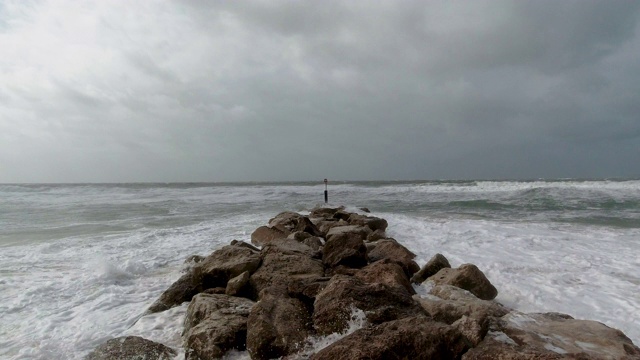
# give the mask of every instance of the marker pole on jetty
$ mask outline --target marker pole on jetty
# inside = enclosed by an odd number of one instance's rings
[[[327,189],[328,179],[325,178],[324,181],[325,186],[324,195],[324,200],[325,204],[328,203],[328,191]]]

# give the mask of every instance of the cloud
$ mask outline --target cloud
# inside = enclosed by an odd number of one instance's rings
[[[633,2],[533,1],[422,2],[264,1],[222,2],[192,1],[119,1],[84,3],[69,0],[3,1],[0,13],[0,182],[307,180],[326,177],[340,179],[595,177],[639,176],[640,168],[633,159],[640,149],[638,61],[640,5]]]

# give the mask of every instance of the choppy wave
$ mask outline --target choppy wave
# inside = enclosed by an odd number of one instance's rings
[[[168,285],[181,275],[185,258],[193,254],[207,254],[234,239],[249,240],[252,231],[282,210],[305,211],[323,202],[324,183],[145,184],[0,185],[0,324],[0,358],[19,359],[80,358],[105,339],[126,334],[144,336],[179,349],[182,307],[135,322]],[[486,181],[329,182],[329,198],[331,205],[346,205],[351,210],[364,205],[390,222],[389,234],[410,247],[422,265],[436,252],[443,252],[455,266],[467,261],[478,264],[501,291],[500,301],[527,311],[563,311],[577,317],[596,319],[626,332],[636,343],[640,342],[640,320],[627,316],[640,312],[640,300],[637,295],[640,243],[640,180],[568,180]]]

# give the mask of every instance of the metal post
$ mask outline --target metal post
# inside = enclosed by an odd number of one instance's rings
[[[325,177],[324,181],[325,187],[324,194],[324,198],[325,204],[328,203],[328,192],[327,187],[328,181]]]

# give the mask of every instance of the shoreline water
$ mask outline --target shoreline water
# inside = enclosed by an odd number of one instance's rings
[[[5,201],[0,206],[0,250],[2,277],[0,281],[0,339],[0,358],[15,359],[78,358],[104,339],[126,333],[129,325],[180,273],[184,259],[194,253],[205,255],[235,239],[246,240],[251,231],[282,210],[305,211],[321,201],[323,186],[294,184],[273,186],[254,185],[204,186],[56,186],[53,190],[26,186],[9,189],[0,185],[0,193]],[[501,291],[502,301],[527,311],[562,311],[578,317],[590,317],[622,330],[638,345],[640,323],[628,314],[640,313],[640,299],[631,291],[639,285],[640,262],[632,256],[640,251],[640,182],[632,180],[624,182],[509,182],[462,185],[452,183],[422,184],[330,185],[330,200],[340,199],[342,204],[369,207],[375,214],[389,220],[389,233],[419,255],[420,266],[436,251],[443,251],[455,267],[464,261],[477,264]],[[162,325],[179,323],[172,317],[147,319],[133,330],[173,340],[176,333],[161,334]],[[614,222],[586,223],[572,220],[607,218],[626,220],[621,224]]]

